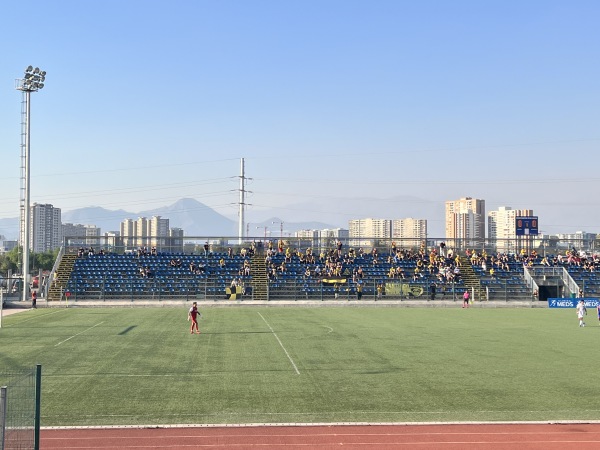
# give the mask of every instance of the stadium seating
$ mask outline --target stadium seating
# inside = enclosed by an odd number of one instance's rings
[[[246,287],[252,287],[253,275],[243,275],[244,261],[252,261],[249,256],[234,255],[230,257],[225,253],[216,252],[207,254],[159,253],[155,255],[120,254],[82,255],[76,259],[66,287],[75,300],[146,299],[222,299],[226,297],[226,290],[234,279]],[[371,253],[358,254],[353,258],[344,258],[339,277],[339,286],[323,281],[334,277],[325,273],[325,262],[317,260],[310,264],[303,263],[298,254],[286,255],[278,252],[271,256],[269,263],[270,270],[275,270],[275,276],[268,279],[268,300],[332,300],[337,290],[339,299],[353,300],[357,298],[357,287],[361,283],[363,299],[378,299],[378,284],[382,292],[381,299],[429,299],[429,285],[436,283],[436,299],[460,298],[467,287],[461,278],[450,284],[427,268],[430,259],[415,252],[406,258],[393,260],[386,255],[375,258]],[[524,280],[522,262],[512,255],[507,268],[496,270],[494,276],[483,270],[480,264],[471,265],[480,285],[488,299],[519,299],[532,298]],[[596,294],[600,292],[600,279],[595,273],[585,272],[576,268],[569,268],[578,284],[585,285],[587,292]],[[405,278],[390,278],[389,274],[391,267],[402,267]],[[194,273],[189,269],[192,263],[204,269]],[[414,276],[418,263],[422,267],[420,275]],[[446,264],[451,267],[455,264],[454,260],[447,259]],[[179,260],[181,264],[175,267],[170,263],[174,260]],[[362,277],[357,276],[358,269],[362,269]],[[321,273],[315,273],[318,265]],[[285,270],[279,270],[285,264]]]
[[[66,289],[74,299],[80,300],[89,299],[116,299],[153,298],[157,299],[182,298],[208,298],[225,296],[225,289],[231,286],[231,282],[235,279],[247,286],[251,283],[252,276],[240,274],[245,259],[238,255],[229,258],[226,254],[214,253],[207,255],[163,254],[151,255],[120,254],[90,255],[79,257],[75,262]],[[190,263],[205,268],[194,273],[190,269]],[[171,260],[179,260],[182,264],[176,268],[171,265]],[[226,262],[223,266],[218,265],[221,258]]]

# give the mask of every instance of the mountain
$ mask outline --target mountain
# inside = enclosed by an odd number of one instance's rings
[[[159,208],[140,212],[138,216],[152,217],[153,216],[160,216],[170,219],[170,228],[182,228],[187,236],[237,236],[237,223],[218,213],[209,207],[194,199],[188,198],[183,198],[169,206]]]
[[[386,199],[364,198],[335,198],[329,196],[283,207],[278,207],[258,213],[251,210],[246,211],[246,234],[252,237],[262,237],[265,233],[265,226],[269,237],[278,238],[283,230],[284,237],[300,230],[313,229],[348,228],[348,220],[367,217],[392,219],[410,217],[428,219],[429,236],[442,236],[444,207],[435,202],[411,196],[398,196]],[[137,212],[121,210],[110,210],[95,206],[62,212],[62,223],[87,224],[99,226],[103,232],[119,230],[121,221],[131,218],[159,216],[170,219],[170,228],[182,228],[187,236],[237,236],[238,230],[237,219],[225,217],[199,201],[189,198],[183,198],[169,206]],[[0,234],[14,240],[18,238],[19,222],[18,218],[0,219]],[[283,221],[280,216],[286,217]]]
[[[184,198],[168,206],[136,212],[122,210],[111,210],[96,206],[82,208],[62,212],[62,222],[87,225],[94,225],[100,228],[102,233],[110,231],[119,231],[122,220],[144,217],[160,216],[164,218],[169,218],[170,228],[182,228],[187,236],[210,237],[225,236],[238,236],[238,224],[236,220],[225,217],[199,201],[189,198]],[[271,217],[259,223],[252,222],[247,224],[248,235],[252,237],[263,237],[266,226],[268,235],[274,238],[280,236],[282,220],[276,216]],[[313,221],[283,222],[283,233],[285,237],[301,229],[321,229],[338,227],[323,222]],[[19,230],[19,218],[8,218],[0,220],[0,235],[4,235],[8,240],[17,240]]]
[[[77,209],[70,211],[63,211],[61,215],[62,217],[62,223],[69,223],[87,225],[94,225],[100,228],[102,233],[112,231],[118,231],[120,228],[120,222],[127,218],[131,218],[135,219],[139,216],[135,213],[126,211],[121,209],[117,210],[110,210],[100,207],[95,206]]]
[[[109,231],[116,231],[120,229],[120,223],[126,219],[135,219],[142,217],[160,216],[169,219],[170,228],[182,228],[187,236],[231,236],[237,234],[235,222],[221,215],[202,203],[190,198],[183,198],[169,206],[137,212],[131,212],[123,210],[109,210],[99,207],[86,207],[62,213],[62,223],[87,224],[92,224],[101,228],[102,233]]]

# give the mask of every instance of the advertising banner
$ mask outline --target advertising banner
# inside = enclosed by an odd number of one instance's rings
[[[575,308],[580,300],[584,300],[585,308],[596,308],[600,300],[597,298],[585,297],[587,298],[548,298],[548,306],[551,308]]]

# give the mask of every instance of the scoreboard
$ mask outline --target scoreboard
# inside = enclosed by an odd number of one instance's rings
[[[516,227],[516,236],[538,235],[538,216],[530,216],[526,217],[522,216],[517,216],[515,221]]]

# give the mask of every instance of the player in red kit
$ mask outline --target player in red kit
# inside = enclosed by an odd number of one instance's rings
[[[188,321],[192,321],[190,332],[192,334],[194,333],[194,329],[196,330],[196,334],[200,334],[200,332],[198,326],[198,315],[201,319],[202,316],[197,307],[197,302],[193,302],[193,304],[188,313]]]

